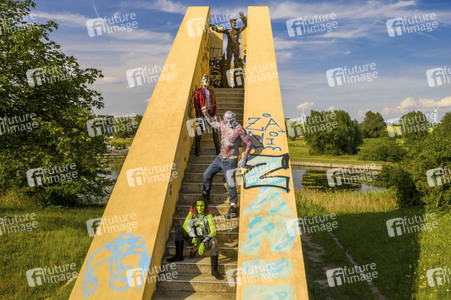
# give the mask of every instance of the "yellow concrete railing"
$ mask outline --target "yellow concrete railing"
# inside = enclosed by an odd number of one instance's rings
[[[244,126],[251,138],[253,146],[247,165],[248,169],[243,176],[243,183],[241,188],[239,236],[238,268],[241,284],[237,286],[237,299],[308,299],[308,295],[301,243],[298,227],[296,204],[288,152],[288,148],[273,39],[268,7],[248,7],[248,25],[246,36],[246,73],[244,115]],[[268,172],[270,177],[264,177]]]
[[[199,85],[201,75],[208,72],[208,48],[209,36],[205,26],[209,19],[209,7],[190,7],[186,13],[165,64],[167,66],[161,74],[128,155],[126,159],[100,223],[74,287],[70,299],[150,299],[156,288],[156,279],[146,281],[146,277],[157,276],[169,234],[180,188],[188,160],[193,139],[188,127],[192,124],[188,121],[193,117],[192,96],[194,88]]]

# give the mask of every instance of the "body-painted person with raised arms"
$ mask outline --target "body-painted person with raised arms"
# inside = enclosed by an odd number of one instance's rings
[[[195,256],[197,251],[199,255],[203,255],[204,251],[210,249],[211,265],[211,274],[218,280],[224,279],[222,275],[218,272],[218,243],[215,237],[216,233],[213,217],[206,203],[202,200],[196,200],[191,204],[189,213],[185,220],[182,228],[178,225],[175,231],[175,235],[176,255],[166,260],[169,262],[183,261],[183,254],[184,240],[192,244],[194,251],[192,250],[190,254],[191,258]]]
[[[206,109],[202,109],[207,121],[212,127],[220,130],[221,136],[221,146],[220,153],[209,166],[203,175],[203,199],[209,199],[212,185],[212,181],[215,175],[222,170],[223,171],[226,182],[230,200],[230,208],[228,212],[224,217],[230,219],[238,216],[237,199],[237,193],[235,183],[235,176],[237,163],[239,152],[239,147],[243,141],[246,145],[246,149],[243,154],[242,158],[238,163],[238,168],[244,168],[251,149],[251,141],[244,128],[236,122],[236,116],[232,111],[227,111],[224,115],[224,121],[218,122],[211,117]]]

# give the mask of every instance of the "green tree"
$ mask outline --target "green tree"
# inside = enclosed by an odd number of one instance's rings
[[[383,175],[387,187],[391,187],[396,190],[399,202],[405,205],[418,203],[418,199],[424,204],[432,208],[436,208],[448,211],[451,207],[451,175],[449,169],[451,166],[451,113],[447,113],[442,119],[440,124],[433,124],[434,129],[431,134],[422,134],[423,138],[419,139],[417,134],[409,138],[405,144],[408,150],[407,154],[400,163],[390,168],[384,168]],[[432,178],[428,178],[428,170],[441,169],[443,173],[438,172],[433,174]],[[430,181],[434,182],[439,176],[441,180],[441,184],[434,184],[432,186]]]
[[[397,143],[396,139],[391,138],[383,138],[373,147],[367,152],[360,151],[358,155],[360,160],[380,161],[391,162],[399,162],[406,156],[407,152],[402,146]]]
[[[299,137],[302,133],[302,126],[300,123],[294,122],[290,120],[285,120],[286,130],[287,138],[293,141],[295,141],[297,137]]]
[[[142,115],[139,119],[137,115],[133,117],[125,116],[127,117],[119,117],[115,118],[113,126],[114,126],[114,131],[113,136],[116,138],[120,138],[124,139],[126,138],[130,138],[135,135],[136,132],[138,128],[141,118],[142,120]]]
[[[379,112],[375,113],[374,113],[370,111],[366,112],[365,117],[362,123],[361,123],[363,135],[364,138],[375,138],[380,137],[386,135],[386,125],[382,116]]]
[[[60,46],[49,38],[50,33],[57,29],[58,25],[52,21],[42,24],[29,24],[26,20],[35,4],[32,0],[17,1],[9,0],[0,3],[0,17],[5,23],[0,39],[0,100],[0,115],[3,121],[0,149],[0,191],[4,192],[12,188],[22,188],[30,195],[35,196],[44,204],[72,205],[82,200],[102,197],[106,186],[111,185],[112,181],[105,178],[104,166],[99,158],[106,149],[104,136],[93,136],[88,132],[87,121],[94,118],[93,109],[103,108],[103,99],[97,91],[91,90],[87,86],[94,83],[97,78],[102,77],[101,71],[92,68],[82,69],[73,56],[67,56],[59,50]],[[64,180],[48,184],[41,185],[37,177],[30,178],[36,182],[34,187],[29,187],[30,174],[37,175],[46,168],[61,167],[68,164],[74,166],[77,177],[70,181],[66,175]],[[29,131],[28,124],[35,124]]]
[[[403,137],[408,141],[417,140],[426,136],[427,136],[432,125],[427,119],[425,115],[420,111],[412,111],[401,117],[399,121],[401,124],[401,129]]]
[[[347,112],[340,110],[333,112],[323,111],[321,112],[312,110],[309,117],[308,115],[304,126],[304,137],[310,148],[311,153],[318,154],[331,154],[335,155],[348,154],[356,154],[360,145],[362,145],[363,141],[360,129],[356,120],[352,120]]]

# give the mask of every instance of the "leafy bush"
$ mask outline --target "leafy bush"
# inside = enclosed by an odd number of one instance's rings
[[[397,144],[396,140],[391,138],[384,138],[381,142],[376,145],[373,149],[370,149],[370,152],[359,152],[358,156],[360,160],[374,161],[397,162],[401,161],[407,152],[404,148]]]

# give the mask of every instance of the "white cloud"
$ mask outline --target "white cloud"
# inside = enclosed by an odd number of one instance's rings
[[[328,109],[328,110],[333,111],[335,110],[335,107],[334,106],[330,106]]]
[[[90,19],[80,14],[64,13],[51,13],[39,11],[35,11],[37,12],[34,12],[38,18],[42,18],[48,20],[52,20],[56,22],[56,23],[63,24],[66,26],[71,27],[86,27],[86,22]]]
[[[298,105],[297,108],[298,109],[307,109],[313,106],[314,104],[314,102],[309,102],[307,101],[303,103]]]
[[[154,10],[166,12],[170,13],[185,14],[186,11],[188,7],[189,6],[184,4],[175,2],[168,0],[158,0],[155,2],[140,2],[132,3],[133,6],[137,8],[141,8],[150,10]]]
[[[417,105],[415,101],[412,97],[408,97],[406,98],[400,102],[400,104],[394,108],[385,107],[382,111],[382,114],[390,114],[403,113]]]
[[[447,107],[450,107],[451,105],[451,96],[449,96],[437,101],[436,101],[432,99],[427,99],[421,98],[419,101],[421,106],[425,108]]]

